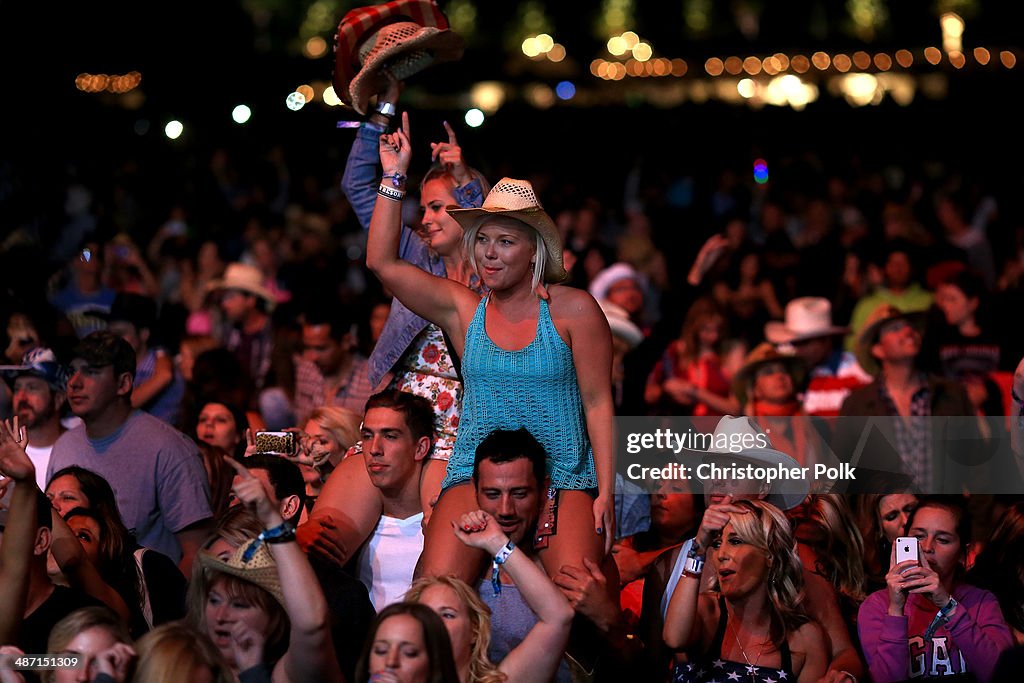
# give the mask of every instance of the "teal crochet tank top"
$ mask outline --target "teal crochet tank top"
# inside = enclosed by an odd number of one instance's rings
[[[464,393],[460,421],[453,453],[448,463],[443,489],[471,479],[476,446],[493,430],[527,428],[548,453],[547,470],[553,487],[559,489],[585,490],[597,488],[597,477],[571,350],[559,336],[551,318],[547,301],[541,299],[535,338],[528,346],[514,352],[501,349],[490,340],[485,329],[487,297],[479,304],[467,331],[462,363]]]

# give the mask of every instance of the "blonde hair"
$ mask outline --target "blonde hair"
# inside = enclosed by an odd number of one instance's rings
[[[362,421],[361,416],[349,410],[333,406],[322,406],[313,410],[308,419],[315,422],[330,433],[343,452],[360,440],[360,425]]]
[[[789,522],[783,513],[773,505],[757,500],[738,500],[732,504],[747,509],[749,514],[730,514],[730,522],[736,535],[743,541],[766,554],[768,566],[766,585],[771,623],[770,632],[774,646],[779,647],[785,642],[787,635],[795,631],[810,620],[803,608],[804,592],[802,568]],[[711,582],[712,590],[719,590],[717,577],[713,575]]]
[[[132,679],[133,683],[176,683],[193,680],[198,669],[205,667],[211,671],[215,683],[233,683],[234,679],[231,668],[208,638],[182,622],[174,622],[159,626],[141,638],[136,645],[138,660],[135,673]]]
[[[404,599],[413,602],[419,602],[424,590],[434,586],[446,586],[454,591],[466,608],[471,627],[472,639],[472,646],[470,666],[470,680],[474,683],[502,683],[508,679],[488,658],[491,636],[491,610],[481,599],[476,591],[463,581],[453,576],[433,576],[420,578],[413,582]]]
[[[554,257],[548,251],[547,245],[540,233],[531,226],[515,218],[498,214],[478,216],[465,231],[463,239],[463,249],[472,268],[479,276],[479,269],[475,255],[475,245],[478,233],[484,224],[491,224],[503,227],[519,229],[535,236],[532,286],[535,290],[544,281],[544,275],[548,259]]]
[[[94,606],[79,609],[72,612],[56,623],[50,632],[47,644],[47,652],[56,653],[62,652],[77,635],[92,628],[101,628],[107,631],[117,642],[130,644],[132,641],[127,629],[121,619],[111,610],[104,606]],[[44,683],[53,683],[55,676],[54,670],[46,670],[41,677]]]

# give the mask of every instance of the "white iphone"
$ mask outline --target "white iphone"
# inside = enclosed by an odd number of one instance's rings
[[[917,537],[897,537],[895,540],[896,545],[895,562],[897,564],[909,560],[919,562],[918,541]]]

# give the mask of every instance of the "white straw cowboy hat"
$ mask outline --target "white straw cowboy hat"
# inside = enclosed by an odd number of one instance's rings
[[[275,296],[263,283],[263,275],[257,267],[245,263],[235,262],[228,265],[222,278],[216,279],[207,284],[207,292],[231,289],[243,291],[264,299],[272,308],[276,301]]]
[[[383,4],[353,9],[342,18],[336,35],[334,85],[337,96],[361,114],[365,114],[370,97],[387,87],[388,74],[398,80],[404,80],[435,63],[458,60],[462,55],[464,43],[461,37],[450,30],[447,20],[432,0],[395,0]]]
[[[622,262],[618,262],[601,270],[593,279],[588,288],[591,295],[599,301],[606,298],[611,287],[616,283],[623,280],[633,280],[639,283],[642,278],[632,265]]]
[[[280,578],[276,564],[266,543],[260,539],[255,538],[238,547],[227,560],[221,560],[216,556],[204,551],[198,554],[199,561],[204,568],[231,575],[253,584],[267,591],[284,607],[285,603]]]
[[[711,447],[705,451],[682,449],[684,453],[703,456],[703,461],[724,465],[734,462],[741,467],[748,462],[756,467],[777,468],[799,468],[800,464],[792,456],[775,449],[767,435],[752,418],[745,416],[738,417],[726,415],[721,418],[712,436]],[[784,511],[797,506],[806,498],[810,487],[806,476],[793,479],[774,479],[765,501]],[[765,447],[742,447],[730,448],[724,444],[745,444],[764,443]]]
[[[543,240],[548,253],[543,280],[548,283],[564,282],[569,277],[563,266],[563,245],[557,226],[543,209],[529,181],[504,177],[491,189],[480,208],[461,209],[450,207],[446,209],[449,215],[459,223],[464,230],[469,230],[477,219],[488,216],[505,216],[513,218],[536,230]]]
[[[828,299],[820,297],[800,297],[789,302],[785,309],[784,322],[775,321],[767,322],[764,329],[765,339],[774,344],[787,344],[822,337],[849,333],[849,328],[832,325],[831,304]]]

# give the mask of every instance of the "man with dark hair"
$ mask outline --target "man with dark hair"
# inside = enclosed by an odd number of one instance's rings
[[[140,545],[154,549],[176,560],[185,575],[190,576],[192,559],[205,537],[211,514],[209,484],[197,447],[189,438],[157,418],[132,409],[131,400],[136,363],[135,352],[127,342],[111,332],[100,330],[81,340],[73,353],[67,393],[72,412],[85,423],[65,433],[54,445],[46,477],[65,467],[77,465],[95,472],[111,483],[124,524],[134,532]]]
[[[914,312],[927,310],[933,302],[933,295],[920,284],[915,277],[916,253],[914,247],[907,241],[896,239],[885,244],[881,252],[879,266],[882,272],[883,284],[859,300],[852,311],[850,322],[850,334],[847,338],[846,346],[848,350],[854,351],[860,334],[866,326],[868,317],[882,304],[889,304],[904,312]]]
[[[327,405],[345,408],[358,414],[362,412],[366,401],[374,390],[369,381],[369,367],[365,358],[358,354],[356,347],[357,341],[351,330],[351,322],[334,311],[321,307],[313,307],[302,315],[302,333],[303,353],[295,358],[295,389],[294,410],[298,424],[303,425],[314,408]]]
[[[108,316],[109,330],[126,340],[136,352],[136,375],[131,399],[133,407],[141,409],[170,424],[177,424],[179,407],[183,397],[185,385],[170,356],[162,347],[152,345],[152,333],[157,320],[157,303],[151,298],[128,292],[119,292],[115,298]]]
[[[278,456],[266,454],[256,454],[245,458],[241,462],[252,475],[260,480],[272,503],[276,504],[283,519],[294,526],[298,525],[306,499],[305,484],[301,472],[296,464]],[[241,504],[239,500],[232,493],[229,505]],[[235,480],[240,479],[240,475],[236,475]]]

